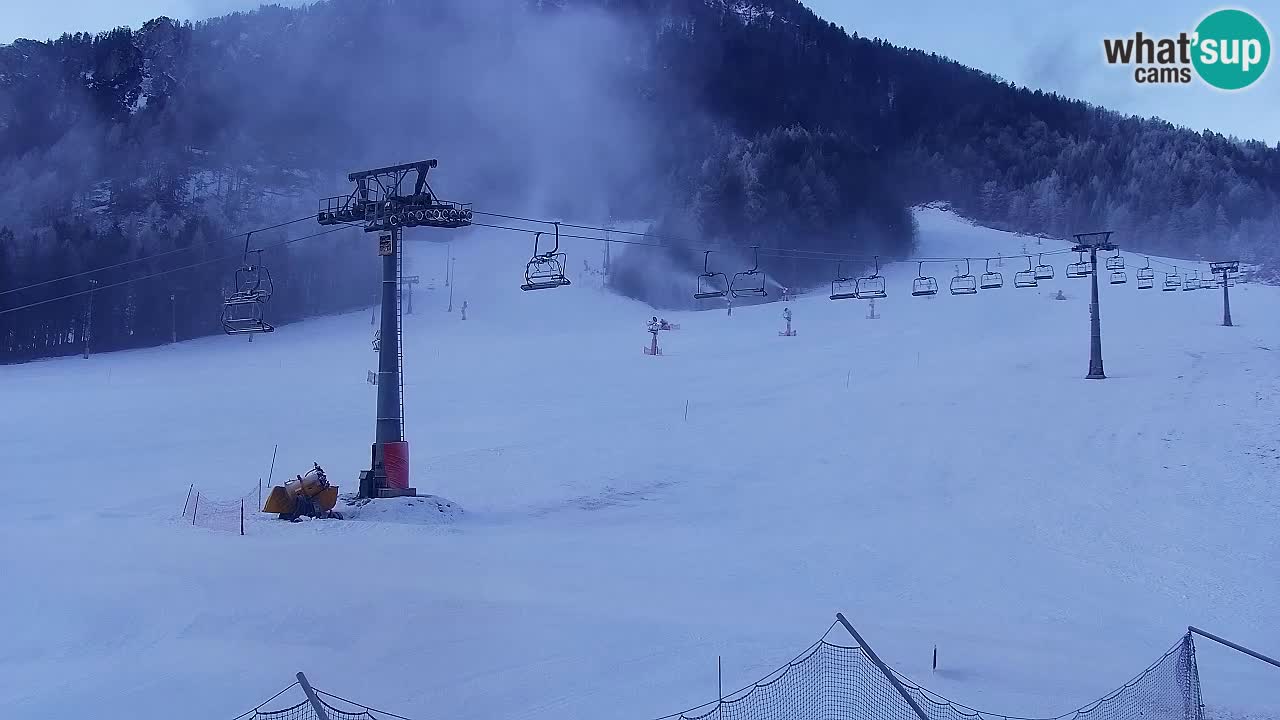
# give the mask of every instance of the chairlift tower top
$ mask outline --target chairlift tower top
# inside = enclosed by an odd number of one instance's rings
[[[1081,253],[1086,252],[1094,252],[1098,250],[1109,251],[1113,251],[1118,249],[1116,245],[1110,242],[1110,238],[1114,231],[1100,231],[1102,232],[1082,233],[1077,233],[1072,236],[1076,239],[1076,244],[1072,249],[1073,252]]]
[[[421,161],[350,173],[348,179],[355,184],[353,191],[347,195],[324,198],[319,201],[317,220],[321,225],[334,225],[347,223],[363,223],[365,232],[380,232],[402,227],[424,227],[457,228],[470,225],[473,215],[470,203],[463,203],[441,200],[427,182],[427,174],[439,164],[435,158]],[[412,192],[406,192],[405,183],[410,174],[416,174]]]
[[[1230,310],[1229,291],[1231,275],[1239,271],[1239,260],[1234,260],[1230,261],[1226,261],[1210,262],[1210,269],[1212,274],[1221,274],[1222,278],[1224,319],[1222,325],[1228,327],[1233,326]]]

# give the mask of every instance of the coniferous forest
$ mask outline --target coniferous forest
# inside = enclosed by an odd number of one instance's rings
[[[89,331],[96,351],[145,346],[219,332],[218,309],[238,263],[246,231],[312,215],[318,197],[348,192],[350,170],[435,157],[441,163],[430,179],[439,195],[487,209],[527,212],[600,225],[615,219],[652,218],[656,237],[906,257],[914,240],[911,206],[939,201],[986,225],[1054,236],[1106,227],[1126,249],[1186,257],[1234,257],[1280,270],[1280,147],[1115,113],[1077,100],[1020,88],[938,56],[861,37],[824,21],[793,0],[330,0],[301,8],[269,7],[191,24],[157,18],[140,28],[0,45],[0,362],[79,352]],[[321,229],[305,221],[253,234],[274,279],[273,324],[368,305],[376,287],[377,259],[368,238],[354,229],[283,245]],[[612,267],[614,288],[660,305],[679,305],[687,296],[654,276],[690,271],[702,258],[673,245],[666,253],[633,254]],[[833,268],[793,261],[769,268],[778,281],[797,286],[824,281]],[[91,326],[86,292],[94,286]]]

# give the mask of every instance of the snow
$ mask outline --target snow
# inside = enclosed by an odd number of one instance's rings
[[[1268,653],[1280,654],[1280,548],[1278,288],[1249,284],[1231,289],[1235,328],[1222,328],[1220,291],[1165,293],[1101,286],[1106,381],[1087,381],[1088,283],[1063,278],[1066,256],[1052,256],[1059,277],[1032,290],[1011,287],[1018,259],[1004,260],[1005,288],[968,297],[910,298],[915,263],[885,268],[890,293],[869,321],[862,301],[829,302],[822,287],[790,303],[799,336],[785,339],[779,303],[664,315],[682,329],[660,334],[664,357],[642,355],[650,309],[578,280],[582,257],[599,266],[601,245],[566,241],[573,286],[545,292],[519,292],[527,239],[501,233],[455,241],[454,313],[444,312],[448,287],[419,293],[406,323],[407,423],[415,487],[436,497],[353,508],[351,520],[284,523],[254,512],[244,537],[182,523],[187,487],[232,499],[265,475],[277,442],[276,479],[321,464],[346,494],[368,461],[376,399],[365,373],[375,367],[368,310],[291,325],[255,339],[213,337],[145,350],[0,367],[0,450],[9,498],[0,532],[0,615],[8,619],[0,656],[0,706],[21,719],[96,716],[233,718],[287,685],[301,669],[317,687],[413,718],[654,718],[715,698],[717,656],[723,656],[726,690],[757,680],[813,642],[842,610],[887,662],[932,690],[986,711],[1052,716],[1092,701],[1144,669],[1193,624]],[[1222,717],[1280,717],[1277,670],[1198,639],[1205,703]],[[1063,247],[973,226],[939,210],[921,210],[922,256],[1013,254]],[[415,268],[444,267],[443,244],[414,242]],[[951,264],[926,266],[946,288]]]

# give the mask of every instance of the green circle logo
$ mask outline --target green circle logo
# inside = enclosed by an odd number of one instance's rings
[[[1214,12],[1203,19],[1196,28],[1196,45],[1192,59],[1199,76],[1209,84],[1222,90],[1237,90],[1249,86],[1262,76],[1268,64],[1270,55],[1270,40],[1266,29],[1258,19],[1246,12],[1234,9],[1227,9]]]

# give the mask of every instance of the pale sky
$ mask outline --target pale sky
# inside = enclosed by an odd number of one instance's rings
[[[1149,35],[1168,36],[1193,29],[1203,16],[1222,6],[1207,0],[992,0],[802,0],[820,15],[850,31],[937,53],[1026,86],[1055,91],[1126,113],[1157,117],[1198,130],[1207,128],[1241,137],[1280,142],[1280,58],[1274,58],[1265,76],[1248,89],[1228,94],[1196,82],[1189,86],[1170,85],[1142,86],[1133,81],[1131,70],[1104,64],[1102,38],[1131,36],[1138,29]],[[137,27],[159,14],[182,19],[200,19],[258,5],[254,0],[46,0],[39,2],[0,0],[0,43],[19,37],[45,39],[69,31],[99,31],[122,25]],[[1251,0],[1232,6],[1251,11],[1269,26],[1274,55],[1280,55],[1280,6],[1273,0]],[[284,0],[283,4],[300,4],[301,0]]]

